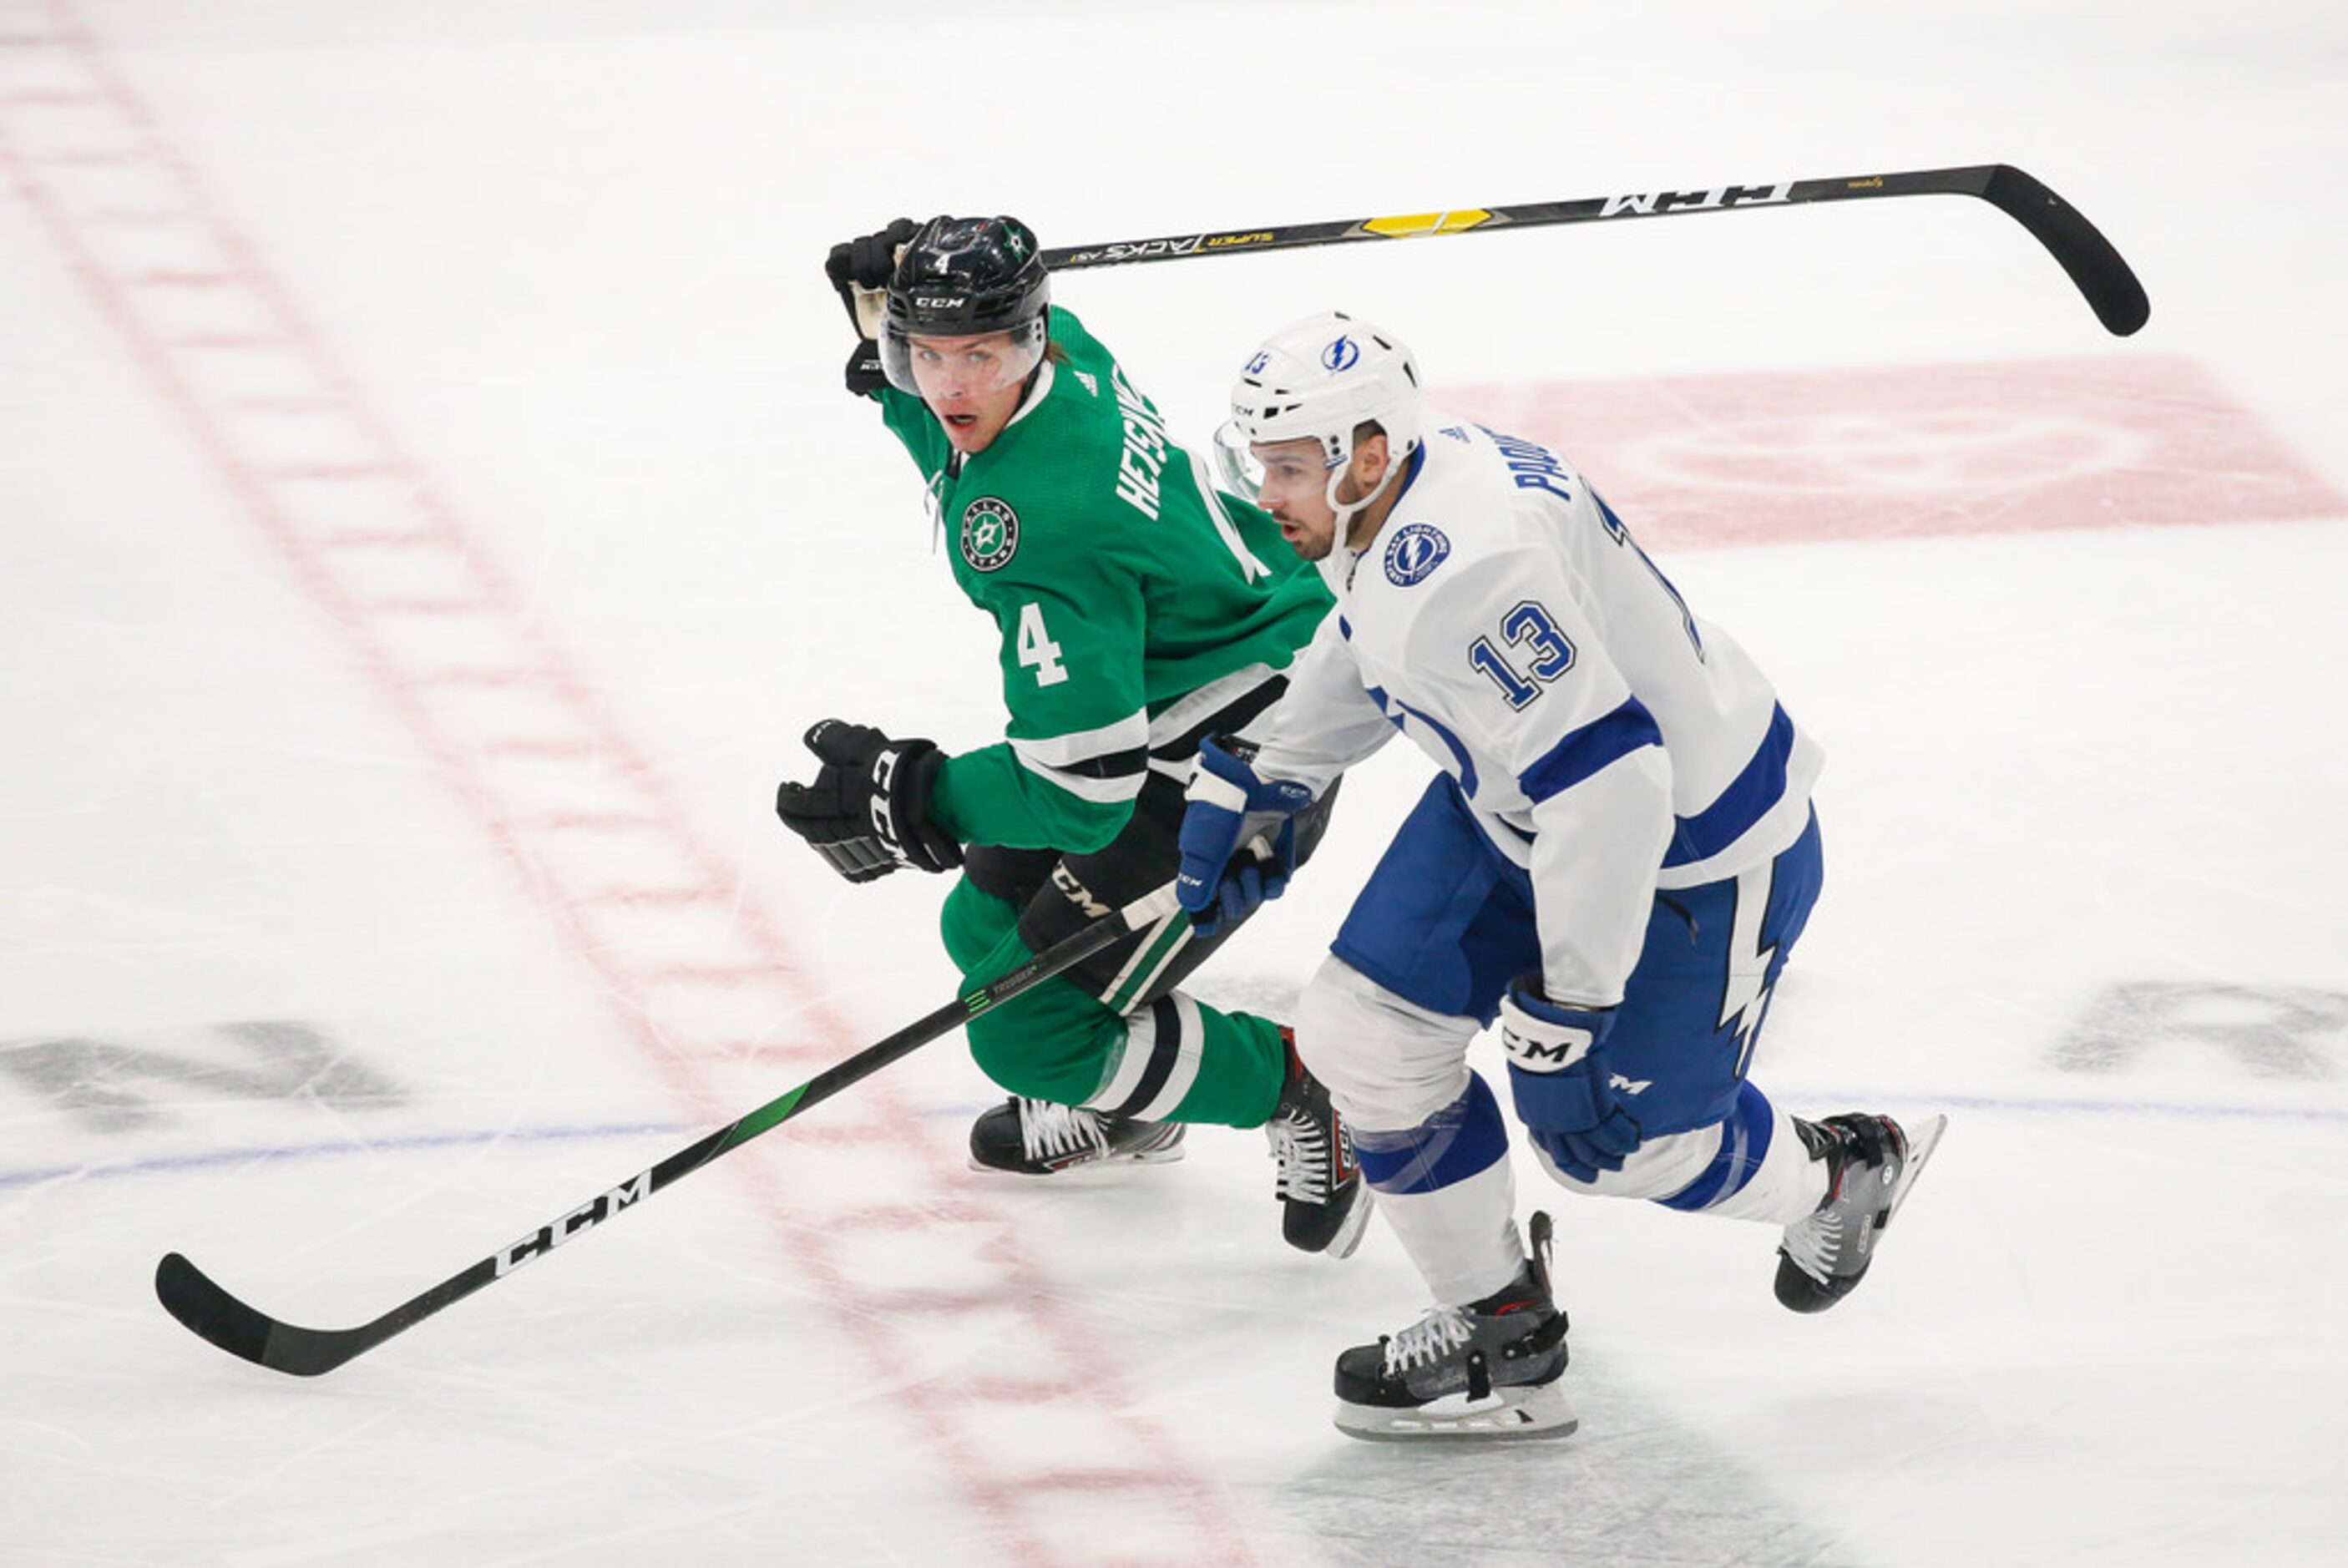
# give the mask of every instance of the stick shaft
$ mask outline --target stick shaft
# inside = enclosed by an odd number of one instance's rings
[[[2123,336],[2143,325],[2150,309],[2141,285],[2115,247],[2081,214],[2038,181],[2009,165],[1993,164],[1679,191],[1664,191],[1416,214],[1258,226],[1046,250],[1042,260],[1052,270],[1070,270],[1234,253],[1536,227],[1923,194],[1961,194],[1987,200],[2026,227],[2064,267],[2107,329]]]
[[[496,1281],[965,1023],[1048,980],[1116,941],[1174,913],[1177,907],[1170,884],[1086,926],[1015,969],[960,996],[727,1125],[698,1140],[364,1326],[340,1330],[310,1329],[272,1318],[236,1298],[176,1252],[160,1261],[154,1283],[160,1302],[184,1326],[229,1353],[292,1376],[315,1376],[329,1371]]]

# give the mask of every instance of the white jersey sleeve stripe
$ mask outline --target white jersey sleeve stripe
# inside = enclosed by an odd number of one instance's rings
[[[1478,779],[1473,754],[1456,732],[1424,710],[1395,699],[1382,687],[1369,686],[1366,694],[1383,709],[1399,709],[1404,716],[1421,724],[1448,748],[1458,769],[1457,776],[1462,789],[1472,800],[1477,793]],[[1395,718],[1389,720],[1408,732],[1401,719]]]
[[[1713,802],[1696,815],[1679,817],[1672,847],[1663,862],[1669,868],[1705,859],[1730,846],[1776,807],[1787,789],[1787,762],[1795,748],[1796,730],[1782,705],[1775,707],[1769,729],[1749,762]]]
[[[1025,762],[1035,768],[1065,768],[1122,752],[1144,750],[1149,742],[1150,727],[1146,712],[1138,710],[1111,724],[1093,729],[1037,738],[1007,737],[1008,742]]]
[[[1132,769],[1114,776],[1097,776],[1046,764],[1034,758],[1015,741],[1012,752],[1021,767],[1065,792],[1092,803],[1113,804],[1133,801],[1139,796],[1148,775],[1142,752],[1131,753]]]
[[[1119,804],[1137,799],[1147,774],[1148,727],[1146,713],[1136,712],[1107,727],[1043,738],[1007,737],[1009,748],[1021,767],[1062,790],[1094,804]]]
[[[1518,776],[1518,786],[1529,801],[1538,803],[1570,789],[1629,753],[1649,746],[1662,747],[1662,733],[1649,711],[1634,696],[1592,722],[1567,734],[1548,752]]]

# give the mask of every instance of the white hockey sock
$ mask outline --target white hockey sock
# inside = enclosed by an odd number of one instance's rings
[[[1650,1138],[1626,1158],[1621,1171],[1601,1172],[1589,1183],[1563,1175],[1544,1152],[1543,1167],[1569,1191],[1609,1197],[1648,1199],[1677,1211],[1786,1225],[1810,1214],[1826,1194],[1826,1167],[1812,1158],[1790,1115],[1774,1106],[1756,1086],[1746,1083],[1729,1116],[1720,1122],[1692,1130]]]
[[[1439,1305],[1457,1305],[1481,1299],[1506,1285],[1524,1265],[1525,1253],[1514,1214],[1515,1193],[1510,1162],[1504,1158],[1465,1180],[1429,1191],[1377,1193],[1378,1214],[1400,1241]]]
[[[1781,1225],[1791,1224],[1814,1212],[1826,1194],[1827,1169],[1823,1162],[1814,1160],[1787,1112],[1772,1106],[1768,1148],[1758,1168],[1739,1190],[1723,1196],[1700,1212],[1727,1218],[1757,1221]]]

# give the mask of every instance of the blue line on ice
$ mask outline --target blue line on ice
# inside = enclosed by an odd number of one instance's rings
[[[269,1148],[251,1147],[126,1161],[0,1172],[0,1191],[58,1181],[162,1174],[254,1162],[305,1160],[367,1152],[396,1152],[508,1141],[520,1143],[682,1134],[692,1130],[680,1123],[623,1123],[564,1127],[488,1130]],[[1810,1106],[1849,1103],[2032,1115],[2149,1116],[2192,1120],[2348,1123],[2348,1108],[2179,1103],[2137,1099],[1952,1094],[1896,1089],[1822,1090],[1797,1086],[1773,1086],[1773,1099]],[[955,1104],[937,1108],[932,1115],[964,1120],[980,1107]]]
[[[1806,1107],[1828,1103],[1859,1105],[1879,1102],[1889,1106],[2034,1114],[2168,1117],[2190,1120],[2260,1120],[2328,1123],[2348,1122],[2348,1108],[2215,1104],[2144,1099],[1982,1095],[1888,1088],[1821,1090],[1796,1086],[1768,1086],[1773,1102],[1798,1102]]]
[[[625,1123],[529,1129],[498,1129],[270,1148],[243,1148],[135,1160],[15,1171],[0,1171],[0,1190],[62,1180],[159,1174],[269,1161],[290,1161],[367,1152],[390,1152],[509,1141],[526,1142],[587,1140],[680,1133],[687,1130],[676,1123]]]

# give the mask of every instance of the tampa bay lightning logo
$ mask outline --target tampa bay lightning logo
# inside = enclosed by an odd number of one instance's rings
[[[1432,524],[1414,523],[1400,530],[1388,542],[1384,554],[1384,568],[1390,581],[1399,586],[1408,587],[1424,580],[1447,557],[1451,547],[1446,535]]]
[[[1323,368],[1333,373],[1343,372],[1357,363],[1360,356],[1359,346],[1347,335],[1341,335],[1329,343],[1322,352],[1320,362]]]

